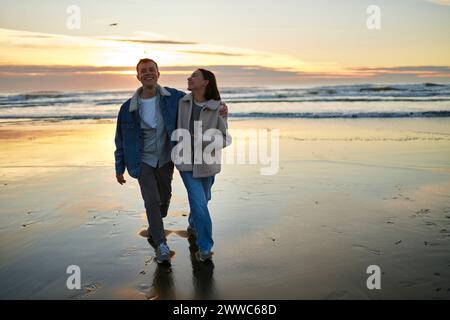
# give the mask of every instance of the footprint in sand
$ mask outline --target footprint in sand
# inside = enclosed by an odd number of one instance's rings
[[[427,208],[423,208],[419,210],[414,213],[418,215],[420,216],[424,216],[430,213],[431,210]]]
[[[334,233],[343,234],[343,231],[342,231],[335,227],[326,225],[321,225],[321,227],[328,229],[332,232]]]
[[[131,210],[117,209],[112,212],[121,213],[134,213],[137,211]]]
[[[114,231],[110,231],[109,234],[111,236],[116,236],[122,233],[118,230],[112,230]]]
[[[86,285],[85,285],[81,288],[82,292],[73,296],[69,298],[76,299],[81,299],[88,296],[95,294],[96,292],[102,288],[102,284],[97,282],[96,282]]]
[[[405,288],[408,288],[423,285],[428,283],[431,281],[428,279],[423,278],[419,278],[411,281],[402,281],[398,282],[399,285]]]
[[[394,217],[390,217],[386,223],[387,224],[395,224],[396,218]]]
[[[137,252],[137,247],[135,246],[131,246],[133,247],[129,247],[121,251],[123,252],[121,254],[120,257],[127,257],[132,255]]]
[[[100,288],[101,290],[102,285],[99,283],[94,283],[87,285],[83,286],[83,290],[85,293],[86,294],[91,294],[97,292]]]
[[[400,200],[411,201],[413,200],[409,197],[405,196],[401,194],[397,194],[397,195],[391,198],[391,199],[396,200]],[[387,198],[382,198],[385,200],[387,200]]]
[[[113,221],[115,220],[111,217],[97,213],[99,214],[93,215],[91,220],[85,223],[86,226],[92,226],[104,223],[105,222]]]
[[[381,251],[376,249],[372,249],[362,245],[357,244],[353,244],[353,247],[358,249],[362,249],[369,253],[377,255],[381,255]]]
[[[340,291],[335,291],[329,294],[326,298],[326,300],[333,300],[344,299],[348,296],[349,292],[345,290],[338,290]]]
[[[410,216],[412,218],[418,217],[416,216],[422,217],[427,216],[430,212],[432,210],[425,208],[423,208],[419,210],[414,212],[415,213]]]
[[[153,256],[152,258],[151,256],[151,258],[145,261],[144,264],[146,266],[147,266],[155,261]]]
[[[40,222],[41,221],[30,221],[30,222],[23,224],[22,225],[23,229],[24,228],[30,225]]]

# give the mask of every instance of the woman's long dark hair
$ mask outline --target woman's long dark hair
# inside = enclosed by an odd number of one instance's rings
[[[216,78],[214,74],[210,71],[203,69],[199,68],[201,69],[197,69],[202,73],[204,79],[209,81],[208,84],[205,89],[205,99],[209,100],[213,99],[214,100],[220,101],[221,99],[217,84]]]

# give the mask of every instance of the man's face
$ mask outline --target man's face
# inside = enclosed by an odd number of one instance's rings
[[[157,83],[159,78],[160,74],[156,66],[153,62],[144,62],[139,65],[138,70],[137,79],[141,82],[143,86],[152,86],[150,87],[156,86]]]

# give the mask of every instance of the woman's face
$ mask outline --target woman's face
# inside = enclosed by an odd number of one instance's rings
[[[202,74],[200,70],[197,69],[197,70],[192,73],[192,74],[188,79],[188,90],[193,91],[193,90],[197,90],[205,88],[208,84],[208,81],[204,79]]]

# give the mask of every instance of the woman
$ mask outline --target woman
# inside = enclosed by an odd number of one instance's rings
[[[199,250],[196,254],[197,259],[203,262],[211,260],[211,250],[213,246],[211,217],[207,206],[211,196],[211,190],[216,174],[220,172],[221,154],[220,150],[231,143],[231,139],[227,131],[227,120],[219,115],[219,108],[221,104],[221,100],[215,76],[212,72],[204,69],[196,69],[188,79],[188,90],[192,92],[179,100],[177,128],[186,133],[187,139],[190,143],[186,144],[187,141],[181,141],[183,148],[187,145],[191,148],[182,152],[175,155],[175,163],[187,190],[190,208],[188,234],[196,236],[196,242]],[[180,147],[174,149],[179,151]]]

